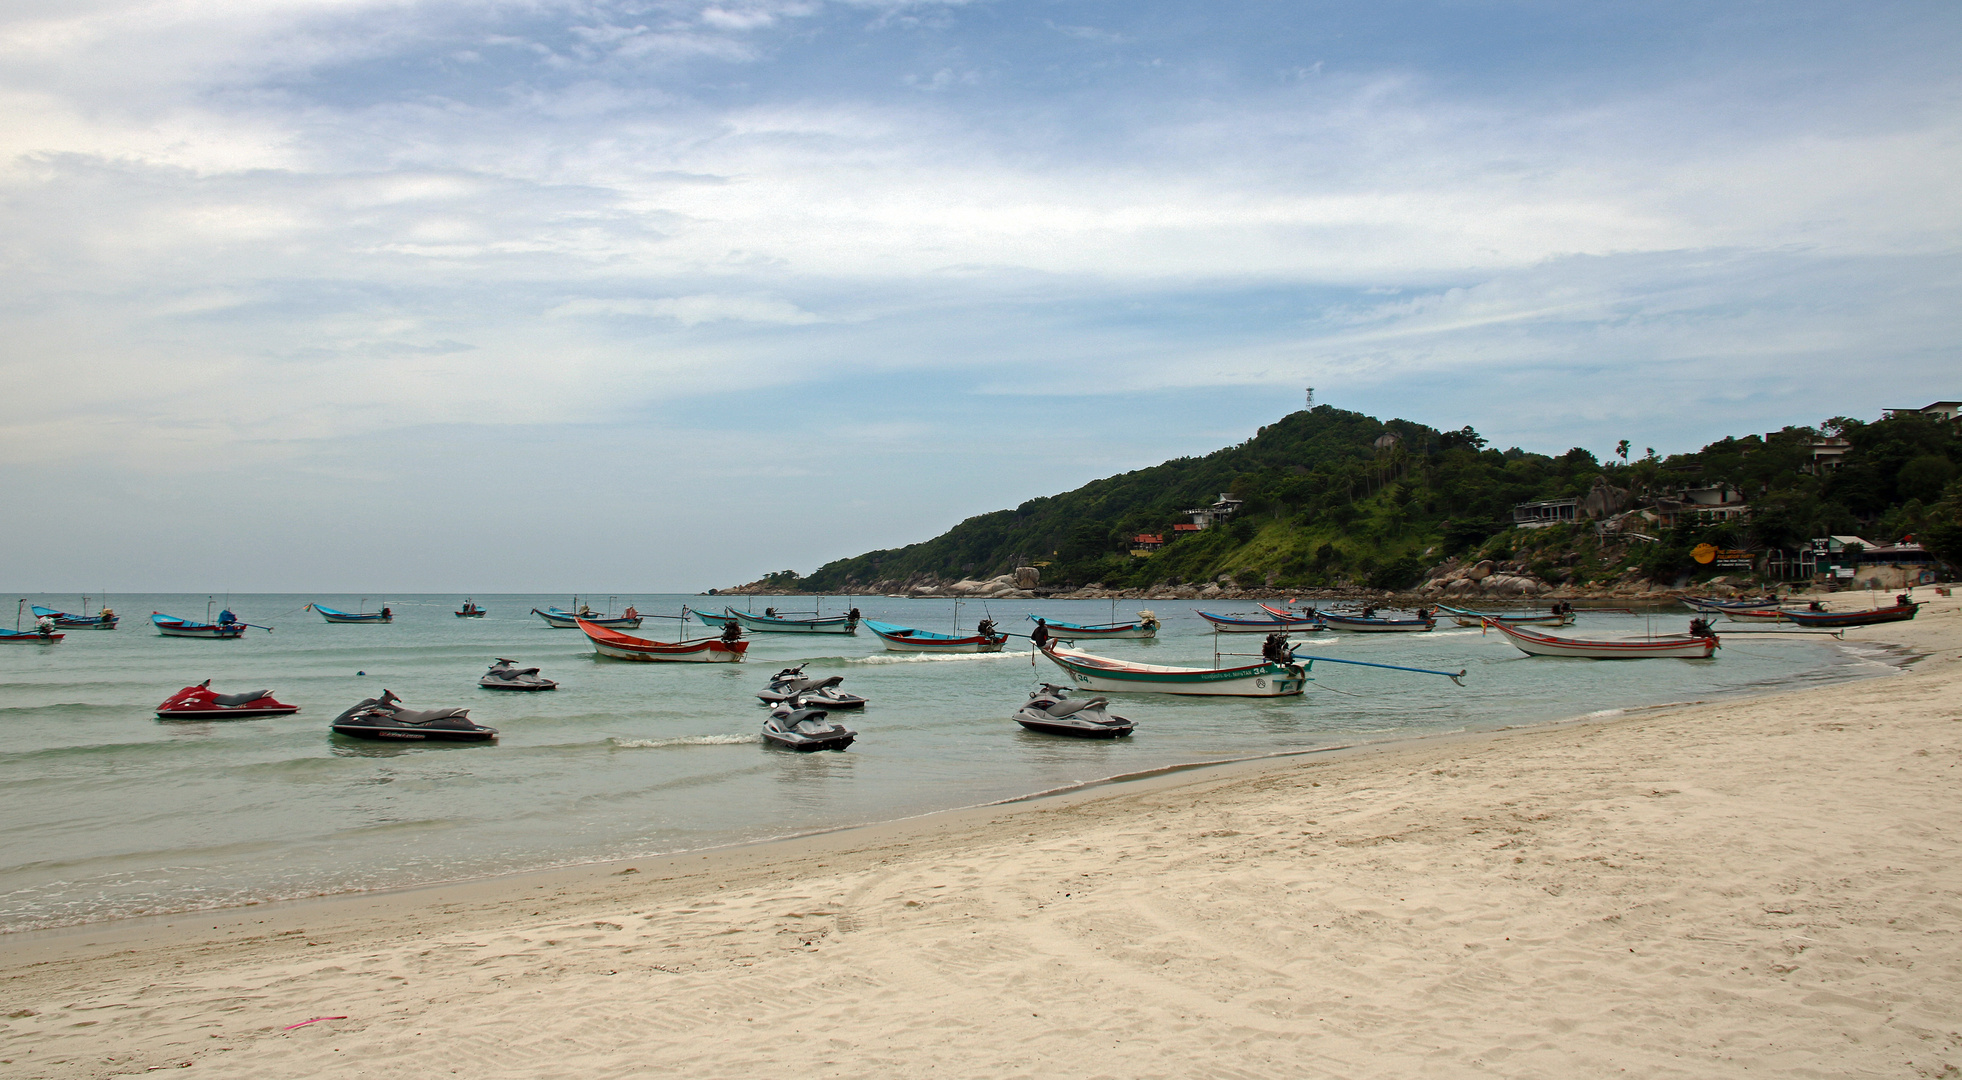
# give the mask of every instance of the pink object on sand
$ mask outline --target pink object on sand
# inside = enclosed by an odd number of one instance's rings
[[[326,1020],[340,1020],[349,1018],[345,1016],[324,1016],[322,1017],[317,1017],[281,1028],[284,1031],[288,1031]]]

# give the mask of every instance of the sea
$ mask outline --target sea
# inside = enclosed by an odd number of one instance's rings
[[[1297,634],[1304,653],[1465,674],[1461,684],[1436,675],[1318,662],[1305,695],[1281,700],[1114,695],[1111,710],[1138,724],[1126,740],[1078,740],[1023,731],[1009,718],[1034,688],[1062,674],[1018,637],[999,655],[888,654],[875,636],[755,634],[745,664],[645,664],[598,658],[579,630],[551,629],[530,610],[573,603],[569,595],[480,595],[485,619],[455,618],[462,595],[177,595],[110,596],[123,621],[116,631],[69,630],[61,643],[0,645],[0,931],[13,932],[123,918],[402,887],[748,843],[1076,789],[1203,763],[1303,753],[1411,737],[1551,723],[1889,673],[1904,659],[1881,646],[1810,636],[1725,632],[1714,660],[1601,661],[1526,657],[1498,634],[1443,625],[1429,634]],[[1091,651],[1165,664],[1251,663],[1260,635],[1213,635],[1195,609],[1253,612],[1250,602],[774,598],[626,595],[579,597],[599,611],[634,605],[648,617],[638,634],[661,641],[713,635],[684,608],[845,612],[933,631],[971,630],[980,617],[1025,634],[1035,613],[1057,622],[1102,623],[1152,609],[1164,625],[1157,640],[1097,642]],[[800,664],[871,700],[864,712],[836,714],[860,736],[846,751],[799,754],[760,741],[766,710],[754,695],[775,671]],[[413,709],[460,706],[501,733],[493,744],[375,743],[331,734],[328,724],[346,708],[388,688]],[[178,689],[208,679],[219,692],[267,689],[302,711],[289,717],[211,722],[157,719],[154,708]],[[225,605],[256,627],[236,641],[161,637],[149,623],[152,610],[198,621]],[[1583,613],[1577,632],[1681,632],[1689,612]],[[515,694],[478,688],[477,680],[498,656],[541,668],[557,691]],[[393,624],[328,624],[307,603],[354,611],[391,607]],[[25,601],[81,613],[82,596],[35,595]]]

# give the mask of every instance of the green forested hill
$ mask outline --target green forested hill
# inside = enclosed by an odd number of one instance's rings
[[[1113,588],[1208,580],[1230,573],[1240,584],[1310,587],[1351,584],[1397,589],[1417,581],[1427,566],[1456,554],[1509,545],[1511,508],[1516,502],[1584,495],[1599,481],[1640,494],[1724,481],[1742,488],[1756,515],[1750,525],[1666,535],[1640,555],[1651,576],[1675,575],[1695,542],[1791,548],[1829,532],[1877,531],[1889,539],[1926,531],[1933,547],[1961,519],[1962,428],[1918,413],[1868,423],[1836,417],[1822,428],[1852,443],[1843,467],[1824,476],[1809,473],[1814,428],[1724,439],[1694,454],[1611,458],[1605,463],[1581,447],[1556,456],[1493,448],[1469,426],[1453,432],[1321,406],[1287,416],[1238,444],[1199,458],[1180,458],[967,520],[931,541],[831,562],[803,579],[788,570],[765,579],[775,588],[828,592],[893,586],[908,579],[989,577],[1029,563],[1042,563],[1045,588],[1100,582]],[[1246,501],[1240,515],[1228,524],[1181,537],[1148,559],[1128,554],[1137,533],[1171,534],[1186,509],[1210,505],[1224,491]],[[1551,568],[1568,579],[1588,575],[1589,566]]]

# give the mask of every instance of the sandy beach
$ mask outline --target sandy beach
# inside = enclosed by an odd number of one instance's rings
[[[1899,674],[1766,697],[1647,710],[1581,722],[1190,771],[1072,794],[752,847],[425,889],[37,932],[0,940],[0,1075],[89,1078],[191,1067],[199,1075],[270,1077],[950,1076],[954,1077],[1961,1076],[1962,1060],[1962,609],[1933,595],[1916,621],[1849,632],[1923,654]]]

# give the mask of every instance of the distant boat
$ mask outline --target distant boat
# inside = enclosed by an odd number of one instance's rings
[[[620,616],[598,615],[583,606],[579,611],[568,611],[554,607],[544,610],[532,609],[531,613],[538,615],[552,628],[578,628],[582,621],[598,627],[638,629],[643,619],[634,608],[630,607]]]
[[[52,642],[61,640],[66,636],[58,631],[45,634],[36,631],[20,631],[4,629],[0,629],[0,641],[25,643],[34,642]]]
[[[816,612],[774,613],[774,609],[766,609],[764,615],[727,608],[723,625],[731,618],[751,632],[847,634],[855,635],[860,619],[856,607],[846,614],[829,617],[817,617]],[[810,614],[811,618],[795,618],[787,616]]]
[[[366,612],[348,613],[314,603],[306,606],[320,613],[328,623],[392,623],[393,614],[390,608],[385,605],[377,612]]]
[[[119,618],[112,609],[105,606],[97,616],[84,616],[38,605],[29,605],[36,618],[51,618],[57,628],[112,630],[118,626]],[[87,607],[88,597],[83,597],[83,608]]]
[[[1713,633],[1644,636],[1613,639],[1583,639],[1552,635],[1499,623],[1490,623],[1509,637],[1516,647],[1531,655],[1604,659],[1663,658],[1710,658],[1719,646],[1719,638]]]
[[[862,623],[879,637],[888,651],[911,652],[981,653],[1001,651],[1008,640],[1007,635],[992,633],[992,627],[985,624],[973,635],[943,634],[867,619]]]
[[[1051,646],[1041,652],[1070,675],[1078,687],[1101,692],[1135,692],[1201,696],[1279,697],[1302,694],[1309,677],[1301,664],[1283,664],[1270,661],[1228,668],[1197,668],[1147,664],[1102,657],[1068,648]]]
[[[461,608],[453,613],[459,618],[483,618],[486,610],[476,605],[473,599],[466,599]]]
[[[1210,624],[1215,631],[1222,633],[1262,633],[1321,630],[1323,626],[1318,614],[1296,614],[1275,611],[1262,605],[1267,614],[1258,616],[1216,614],[1202,610],[1195,612]]]
[[[655,662],[734,663],[743,660],[749,642],[722,637],[698,639],[672,643],[659,642],[623,634],[583,618],[575,624],[591,641],[599,655],[625,660]]]
[[[1783,614],[1786,619],[1801,627],[1820,628],[1843,628],[1914,619],[1920,604],[1915,602],[1903,601],[1889,607],[1869,609],[1862,611],[1840,612],[1787,610]]]
[[[1566,626],[1575,623],[1575,616],[1569,612],[1525,613],[1500,613],[1475,611],[1438,604],[1437,609],[1451,615],[1459,626],[1478,627],[1487,621],[1517,626]]]
[[[1324,611],[1317,613],[1328,628],[1356,632],[1425,632],[1435,628],[1435,619],[1427,615],[1413,619],[1387,619],[1374,617],[1373,609],[1365,608],[1365,615],[1353,616]]]
[[[225,620],[215,623],[198,622],[153,612],[152,621],[161,635],[179,637],[231,639],[241,637],[247,628],[246,624],[240,622]]]
[[[1053,638],[1074,640],[1089,639],[1154,639],[1161,624],[1152,611],[1138,611],[1139,620],[1132,622],[1112,622],[1101,624],[1080,624],[1046,619],[1042,620]],[[1032,614],[1026,617],[1035,622],[1038,617]]]

